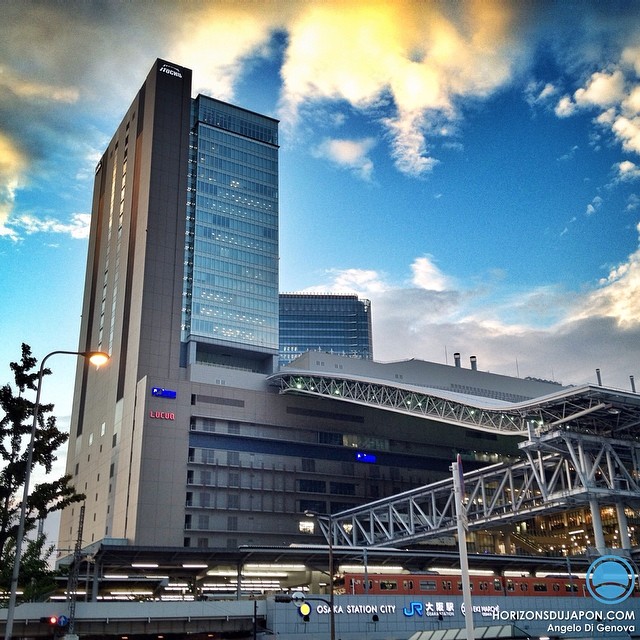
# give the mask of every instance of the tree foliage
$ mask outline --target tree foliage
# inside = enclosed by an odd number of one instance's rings
[[[0,587],[9,588],[11,570],[6,571],[7,567],[13,567],[13,563],[20,511],[27,467],[28,445],[32,426],[35,403],[25,396],[37,391],[39,369],[28,345],[22,344],[21,361],[9,363],[15,380],[13,384],[6,384],[0,388],[0,456],[2,463],[0,474],[0,568]],[[70,484],[71,476],[66,475],[56,479],[50,478],[58,449],[68,440],[68,434],[61,431],[56,424],[56,418],[51,414],[54,404],[40,404],[33,450],[32,471],[38,467],[39,475],[46,475],[46,481],[35,484],[30,488],[25,521],[25,533],[34,530],[39,520],[44,519],[48,514],[85,499]],[[19,583],[27,590],[47,576],[47,561],[52,552],[52,548],[45,548],[44,536],[39,536],[29,542],[23,550]],[[45,367],[43,376],[52,372]]]

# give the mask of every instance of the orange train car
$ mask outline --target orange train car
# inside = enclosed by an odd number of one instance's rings
[[[340,583],[342,593],[357,595],[402,595],[443,596],[462,595],[462,582],[460,576],[433,573],[421,574],[375,574],[345,573]],[[585,579],[577,576],[559,576],[534,577],[528,576],[516,577],[470,576],[471,591],[474,595],[489,596],[583,596],[587,595]],[[638,595],[637,586],[634,595]]]

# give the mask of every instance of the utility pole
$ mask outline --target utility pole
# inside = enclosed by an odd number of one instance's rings
[[[82,546],[85,505],[83,504],[80,509],[78,529],[71,570],[69,577],[67,589],[67,598],[69,605],[69,619],[68,630],[63,639],[64,640],[77,640],[78,636],[74,634],[75,618],[80,562],[82,555]]]

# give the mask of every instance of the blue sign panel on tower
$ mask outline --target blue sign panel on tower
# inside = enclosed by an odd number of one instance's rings
[[[152,396],[156,397],[160,397],[174,399],[177,397],[177,391],[158,387],[152,387],[151,392]]]

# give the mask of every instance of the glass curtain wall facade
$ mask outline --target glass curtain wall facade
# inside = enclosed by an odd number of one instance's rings
[[[371,309],[370,300],[360,299],[354,295],[312,294],[280,294],[280,332],[279,365],[284,366],[305,352],[314,350],[372,360],[373,355],[371,321]]]
[[[274,353],[278,347],[278,171],[277,121],[201,95],[193,101],[189,175],[183,318],[183,341],[204,339],[209,344],[237,345],[242,349]]]

